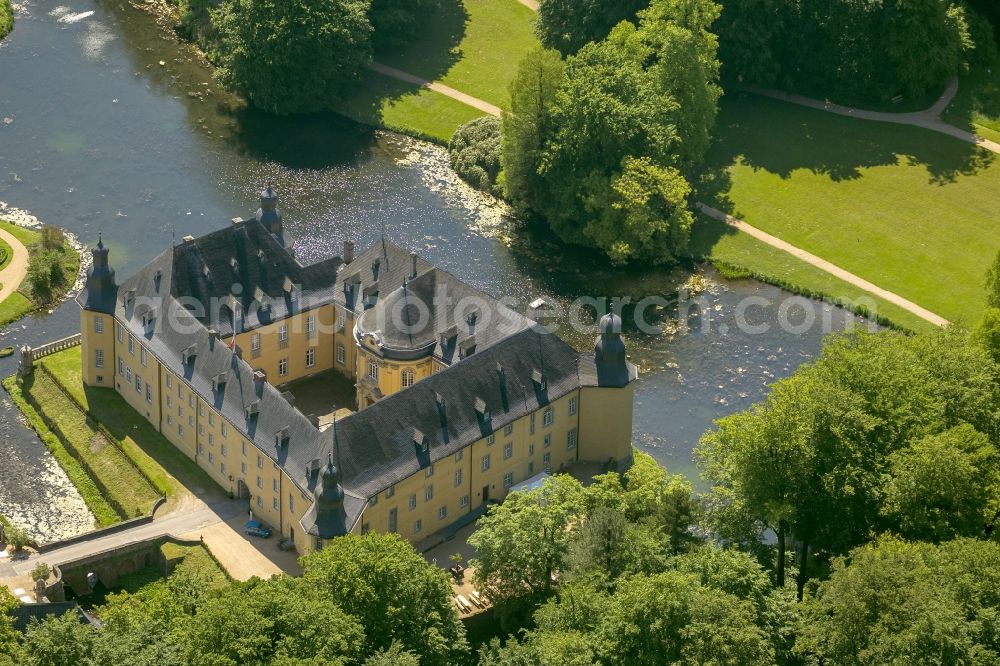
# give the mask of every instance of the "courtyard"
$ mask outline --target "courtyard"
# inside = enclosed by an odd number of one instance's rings
[[[280,389],[292,395],[294,406],[302,413],[314,421],[321,431],[331,427],[335,419],[342,419],[356,410],[356,391],[354,381],[333,370],[329,370],[307,378],[290,383]]]

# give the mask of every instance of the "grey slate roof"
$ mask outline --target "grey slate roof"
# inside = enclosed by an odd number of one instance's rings
[[[510,423],[580,387],[579,354],[562,340],[536,327],[524,330],[420,382],[338,422],[339,462],[344,488],[361,497],[370,497],[435,462],[448,456]],[[546,386],[544,391],[535,380],[537,371],[543,373]],[[414,439],[430,444],[425,453]],[[484,411],[489,413],[489,421],[480,417]]]
[[[386,240],[376,243],[345,266],[339,257],[302,267],[257,220],[246,220],[167,250],[119,286],[111,310],[165,367],[182,378],[257,448],[283,468],[303,492],[310,492],[316,500],[301,523],[307,533],[327,538],[354,528],[370,497],[496,430],[585,384],[597,383],[593,357],[588,363],[566,343],[472,287]],[[301,286],[302,304],[335,303],[354,312],[365,312],[364,295],[374,299],[374,307],[359,318],[359,326],[402,297],[404,279],[411,294],[430,300],[442,288],[453,304],[468,296],[481,300],[491,312],[471,328],[467,320],[451,323],[448,308],[434,306],[428,329],[417,336],[448,364],[458,360],[457,349],[475,344],[475,352],[442,371],[339,421],[336,428],[321,433],[269,383],[255,380],[253,369],[207,328],[213,324],[222,336],[228,336],[226,317],[184,308],[185,299],[225,300],[235,282],[244,286],[239,296],[249,327],[284,317],[294,307],[287,295],[288,282]],[[321,461],[332,459],[345,494],[335,509],[324,486]],[[251,305],[265,293],[271,299],[271,313],[259,316]],[[401,345],[414,344],[404,331],[385,330],[386,339]],[[442,346],[440,332],[455,326],[455,341]]]

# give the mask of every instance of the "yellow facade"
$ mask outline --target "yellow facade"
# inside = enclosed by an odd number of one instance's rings
[[[398,392],[435,373],[435,360],[431,357],[402,362],[383,358],[366,344],[356,345],[356,359],[355,376],[358,382],[358,407],[369,406],[378,400]]]
[[[86,385],[100,387],[111,387],[115,372],[114,337],[114,320],[110,315],[81,310],[82,354],[82,368],[83,380]]]
[[[580,390],[580,460],[601,461],[613,459],[626,464],[631,459],[632,443],[632,425],[635,383],[630,383],[623,387],[608,388],[596,387],[585,387]]]
[[[238,334],[236,338],[237,344],[242,350],[244,360],[256,370],[263,370],[272,384],[281,385],[301,379],[334,367],[334,332],[337,325],[337,313],[334,305],[325,305],[303,312],[297,313],[286,319]]]

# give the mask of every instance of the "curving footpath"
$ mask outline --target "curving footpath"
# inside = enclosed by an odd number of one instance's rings
[[[371,63],[370,68],[375,72],[432,90],[496,117],[500,117],[501,109],[494,105],[440,83],[430,81],[406,72],[378,63]]]
[[[771,246],[784,251],[840,279],[896,305],[937,326],[946,326],[949,321],[894,293],[886,290],[823,259],[759,229],[741,220],[698,201],[695,206],[703,213],[713,218],[723,221],[727,224]]]
[[[27,248],[15,237],[5,230],[0,229],[0,236],[12,249],[13,255],[7,267],[0,271],[0,302],[2,302],[17,290],[27,275],[29,256]]]
[[[740,90],[815,109],[853,118],[914,126],[945,134],[980,147],[1000,155],[1000,143],[989,140],[945,122],[940,117],[957,93],[958,87],[958,78],[952,76],[941,96],[932,106],[923,111],[899,113],[862,110],[834,103],[776,90],[747,85],[736,86]]]

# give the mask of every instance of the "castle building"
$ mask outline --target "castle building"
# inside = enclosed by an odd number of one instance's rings
[[[102,240],[92,251],[94,262],[80,296],[84,384],[118,392],[132,408],[233,495],[247,499],[256,517],[293,541],[300,554],[322,547],[324,541],[349,533],[397,532],[415,544],[505,496],[513,485],[579,461],[616,464],[621,468],[630,464],[635,367],[627,361],[618,316],[605,315],[594,350],[581,354],[534,321],[385,239],[354,256],[354,243],[345,241],[342,255],[302,266],[277,206],[277,193],[268,185],[256,215],[199,238],[186,237],[119,285]],[[297,409],[286,386],[331,370],[355,384],[357,409],[325,428]]]

